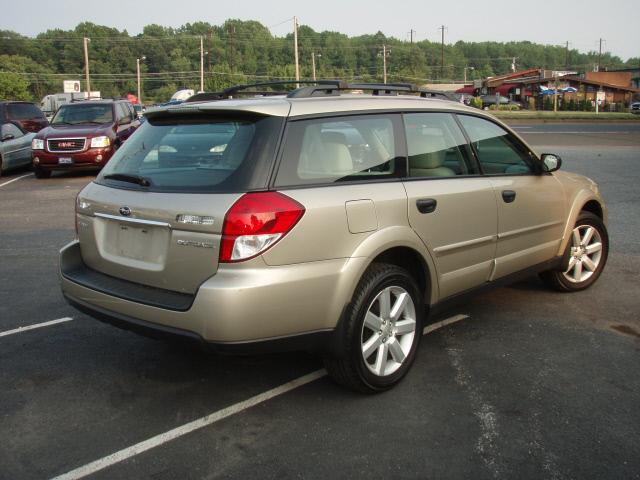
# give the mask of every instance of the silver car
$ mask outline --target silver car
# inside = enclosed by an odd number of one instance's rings
[[[31,164],[31,143],[36,134],[24,131],[14,123],[8,122],[0,125],[0,177],[8,169],[29,165]]]
[[[458,103],[434,98],[434,93],[407,86],[347,85],[338,83],[304,86],[285,95],[240,99],[241,89],[147,112],[148,121],[120,148],[98,177],[78,194],[76,206],[77,239],[62,249],[60,262],[62,290],[69,303],[100,320],[143,333],[183,336],[225,351],[298,348],[318,350],[334,380],[348,387],[370,393],[390,388],[406,374],[414,359],[428,314],[464,293],[538,272],[551,287],[568,292],[589,288],[602,273],[608,254],[607,210],[596,183],[582,176],[558,171],[562,159],[552,154],[537,155],[517,134],[491,116]]]

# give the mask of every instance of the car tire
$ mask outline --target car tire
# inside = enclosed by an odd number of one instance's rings
[[[365,393],[375,393],[389,389],[399,382],[408,371],[415,357],[422,334],[422,322],[424,311],[422,295],[415,281],[407,271],[395,265],[376,263],[370,266],[361,279],[355,291],[352,301],[335,333],[338,337],[333,352],[325,356],[324,361],[328,373],[337,383],[353,390]]]
[[[565,252],[565,256],[568,260],[566,271],[554,270],[542,272],[539,277],[550,287],[561,292],[571,292],[583,290],[591,286],[600,276],[605,266],[608,257],[609,241],[607,229],[601,219],[596,215],[590,212],[582,211],[579,216],[574,227],[571,239]]]
[[[40,168],[36,167],[35,166],[34,171],[35,177],[39,179],[46,179],[51,177],[52,172],[49,170],[44,170]]]

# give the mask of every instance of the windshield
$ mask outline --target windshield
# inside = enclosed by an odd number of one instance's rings
[[[117,151],[95,181],[106,185],[155,191],[211,192],[237,192],[265,188],[275,153],[276,145],[283,119],[275,117],[190,117],[155,119],[145,122],[127,142]],[[126,177],[137,179],[136,182],[126,181]]]
[[[97,104],[93,105],[85,104],[71,104],[62,106],[55,115],[51,123],[52,125],[71,124],[71,125],[93,123],[100,124],[113,122],[112,104]]]

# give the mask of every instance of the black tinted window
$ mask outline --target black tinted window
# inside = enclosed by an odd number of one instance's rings
[[[24,120],[44,117],[41,111],[35,105],[28,103],[21,103],[11,104],[11,103],[6,105],[7,110],[8,118],[12,120]]]
[[[296,121],[291,122],[288,127],[283,156],[276,180],[276,186],[289,186],[388,178],[396,176],[398,165],[395,128],[391,117],[378,115],[369,115]]]
[[[109,179],[108,175],[121,174],[142,177],[151,184],[144,189],[155,191],[230,192],[253,190],[266,187],[280,129],[283,120],[275,117],[251,117],[202,117],[153,119],[144,123],[141,127],[113,156],[98,178],[98,182],[130,188],[137,188],[136,184],[124,184],[120,181]]]

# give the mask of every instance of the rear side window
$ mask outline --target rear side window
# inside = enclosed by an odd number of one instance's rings
[[[373,115],[353,116],[293,121],[288,126],[281,164],[275,181],[278,187],[390,178],[398,175],[400,158],[397,152],[396,129],[391,116]]]
[[[35,105],[28,103],[18,103],[14,104],[6,104],[8,118],[12,120],[17,120],[40,119],[45,117],[40,110]]]
[[[478,170],[474,162],[466,140],[453,116],[447,113],[417,113],[415,114],[405,114],[404,119],[407,141],[409,168],[409,177],[447,177],[478,174]]]
[[[186,117],[173,117],[167,118],[157,118],[148,120],[116,152],[97,178],[98,183],[125,188],[138,188],[150,191],[175,191],[204,193],[241,192],[266,188],[283,119],[276,117],[212,117],[208,116]],[[122,175],[144,179],[148,186],[122,181]],[[120,178],[108,178],[119,173]]]
[[[490,175],[501,174],[511,175],[532,173],[532,168],[530,164],[532,156],[518,140],[501,127],[487,120],[467,115],[459,115],[459,118],[471,141],[475,146],[483,172]]]

